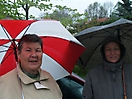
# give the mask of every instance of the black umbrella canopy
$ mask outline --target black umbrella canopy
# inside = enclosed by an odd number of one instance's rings
[[[125,45],[126,49],[125,61],[129,63],[132,63],[132,21],[125,19],[122,18],[112,23],[105,25],[101,26],[97,26],[86,29],[82,31],[75,35],[75,36],[86,48],[86,49],[83,54],[82,54],[77,62],[77,65],[83,68],[84,69],[89,69],[101,63],[102,62],[102,58],[100,52],[100,45],[105,38],[111,35],[116,36],[120,39],[121,42]]]

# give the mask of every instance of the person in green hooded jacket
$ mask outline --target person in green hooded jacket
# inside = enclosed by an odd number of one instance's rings
[[[86,78],[82,94],[82,99],[132,99],[132,65],[130,64],[125,63],[123,60],[125,55],[126,49],[124,45],[120,42],[118,38],[113,36],[109,36],[102,42],[101,46],[100,51],[102,55],[102,60],[103,58],[102,64],[100,64],[97,66],[96,66],[89,71]]]

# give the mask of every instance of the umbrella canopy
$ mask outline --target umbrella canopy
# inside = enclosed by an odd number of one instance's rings
[[[122,18],[112,23],[105,25],[101,26],[97,26],[86,29],[75,35],[75,36],[86,48],[86,49],[81,56],[80,55],[78,62],[77,60],[77,65],[83,68],[84,69],[89,69],[101,63],[102,62],[102,58],[100,52],[100,45],[105,38],[111,35],[113,36],[117,36],[121,42],[125,45],[126,49],[126,53],[125,58],[124,58],[126,62],[132,63],[132,50],[131,52],[132,46],[132,21],[126,19],[122,19]]]
[[[81,54],[85,49],[85,47],[70,33],[68,31],[59,21],[51,20],[7,20],[0,20],[0,76],[4,75],[5,74],[10,71],[16,67],[16,62],[17,58],[16,51],[18,42],[21,37],[26,34],[37,34],[42,40],[44,45],[43,48],[43,62],[41,68],[46,70],[51,73],[52,76],[57,80],[70,74],[72,71],[76,62]]]

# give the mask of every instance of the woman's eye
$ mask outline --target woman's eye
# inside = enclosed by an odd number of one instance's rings
[[[108,51],[110,51],[110,49],[105,49]]]
[[[28,52],[32,50],[27,49],[26,51],[28,51]]]
[[[37,49],[34,51],[38,52],[42,52],[42,50],[41,49]]]
[[[119,48],[115,48],[115,50],[119,50]]]
[[[41,52],[41,50],[36,50],[36,52]]]

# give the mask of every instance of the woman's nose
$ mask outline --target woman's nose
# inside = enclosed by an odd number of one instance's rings
[[[111,53],[114,54],[115,54],[115,50],[111,50]]]
[[[32,58],[37,56],[35,51],[33,51],[32,50],[31,55]]]

